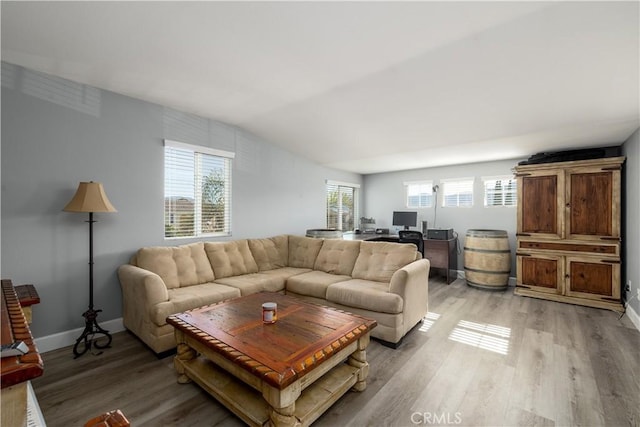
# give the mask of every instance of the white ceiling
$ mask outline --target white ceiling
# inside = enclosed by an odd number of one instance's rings
[[[640,125],[640,17],[639,2],[148,2],[2,2],[2,59],[11,63],[237,125],[289,150],[326,166],[364,174],[386,171],[526,157],[537,152],[623,143]]]

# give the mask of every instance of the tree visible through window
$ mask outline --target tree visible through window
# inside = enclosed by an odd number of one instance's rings
[[[166,238],[183,237],[195,237],[205,235],[231,235],[231,160],[235,154],[227,152],[166,140],[165,145],[165,206],[164,210]]]
[[[358,217],[357,206],[357,190],[360,186],[356,184],[339,183],[327,180],[326,185],[327,193],[326,191],[327,207],[326,215],[327,221],[327,228],[337,229],[343,231],[353,231],[356,227],[356,218]]]

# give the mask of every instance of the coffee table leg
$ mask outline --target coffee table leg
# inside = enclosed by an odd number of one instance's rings
[[[295,416],[295,403],[301,394],[301,388],[299,380],[281,391],[264,383],[262,393],[263,397],[269,405],[269,418],[268,425],[277,427],[281,426],[286,427],[297,427],[301,425],[300,421]]]
[[[369,333],[365,336],[361,337],[358,341],[358,345],[357,350],[352,353],[349,357],[348,362],[349,365],[354,367],[359,368],[357,383],[351,388],[356,391],[364,391],[366,388],[366,380],[369,370],[369,365],[366,359],[366,349],[370,341]]]
[[[174,365],[176,370],[178,374],[177,383],[183,384],[190,383],[191,379],[186,375],[184,365],[187,362],[193,359],[197,356],[197,352],[186,344],[178,342],[177,347],[177,353],[174,359]]]
[[[302,425],[294,415],[295,411],[295,403],[283,408],[277,408],[271,407],[269,417],[270,417],[269,424],[272,426],[281,427],[279,426],[294,427]]]

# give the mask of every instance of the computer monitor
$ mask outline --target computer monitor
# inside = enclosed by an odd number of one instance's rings
[[[417,212],[405,211],[393,211],[393,217],[392,226],[403,226],[406,231],[411,227],[415,227],[417,224]]]

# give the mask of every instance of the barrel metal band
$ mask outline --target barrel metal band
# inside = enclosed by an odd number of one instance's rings
[[[478,272],[478,273],[495,274],[509,274],[510,272],[510,270],[504,271],[491,271],[476,269],[471,268],[464,266],[465,271]]]
[[[464,250],[475,252],[490,253],[510,253],[510,249],[502,250],[480,249],[477,249],[466,247],[465,245]]]

